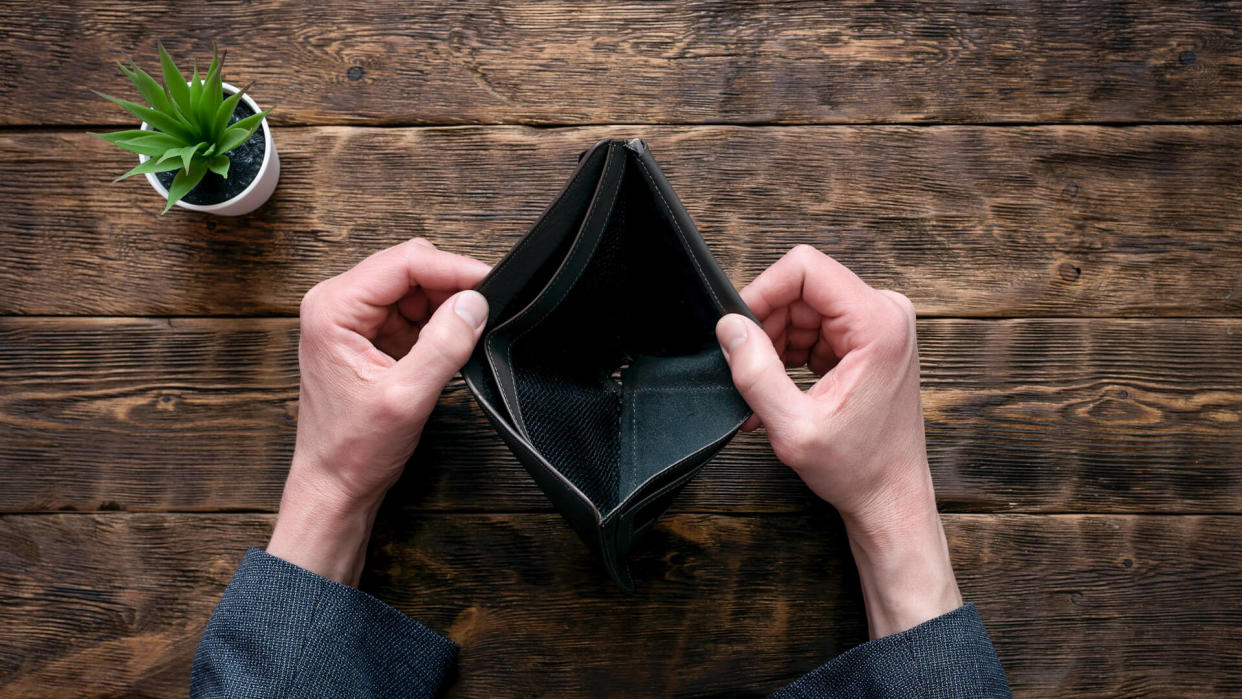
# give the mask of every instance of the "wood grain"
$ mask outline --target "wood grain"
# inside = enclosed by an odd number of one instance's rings
[[[1101,3],[1090,0],[934,3],[673,0],[665,3],[374,2],[10,2],[0,5],[0,696],[184,696],[196,640],[246,546],[266,541],[292,449],[297,410],[296,306],[304,290],[380,248],[417,235],[493,263],[519,239],[563,184],[579,152],[601,137],[644,137],[735,285],[743,285],[795,244],[810,243],[841,260],[874,286],[900,289],[917,303],[930,461],[963,594],[977,603],[1019,697],[1242,695],[1242,188],[1242,1]],[[611,585],[486,423],[459,379],[448,388],[408,473],[390,496],[375,529],[364,588],[464,645],[452,696],[745,696],[766,694],[866,638],[861,599],[838,518],[771,455],[762,434],[740,436],[708,465],[634,554],[638,595],[625,597]],[[229,48],[226,78],[270,107],[283,169],[276,196],[255,214],[235,219],[169,213],[142,179],[107,184],[132,164],[127,155],[80,130],[132,126],[129,117],[88,90],[134,96],[113,60],[127,53],[151,69],[158,38],[183,62]]]
[[[1126,512],[1241,512],[1242,502],[1242,320],[924,320],[919,325],[929,454],[943,509],[959,511]],[[0,511],[111,510],[275,510],[292,449],[297,403],[296,321],[289,319],[90,319],[0,318],[0,495]],[[410,471],[390,498],[412,510],[548,511],[548,503],[484,419],[461,381],[455,379],[440,402]],[[701,474],[673,505],[678,511],[801,511],[813,497],[773,456],[761,433],[737,437]]]
[[[1213,316],[1242,314],[1242,177],[1242,126],[1101,128],[865,127],[619,127],[576,129],[478,128],[440,129],[307,128],[277,130],[283,177],[273,200],[253,215],[233,219],[179,211],[158,217],[160,201],[140,177],[114,186],[104,179],[128,166],[126,155],[100,140],[73,131],[0,132],[0,313],[63,315],[289,315],[307,288],[385,246],[421,234],[443,246],[494,263],[521,237],[563,185],[579,151],[603,137],[644,136],[728,274],[741,287],[796,243],[809,243],[837,257],[873,285],[900,289],[914,300],[922,314],[941,316]]]
[[[633,558],[639,593],[626,597],[607,581],[557,515],[436,514],[413,518],[398,510],[381,514],[362,587],[463,645],[453,696],[701,696],[733,691],[742,696],[770,692],[867,637],[860,598],[838,521],[822,506],[793,517],[677,514],[662,521]],[[946,527],[963,594],[978,605],[1016,693],[1022,696],[1158,696],[1242,692],[1242,649],[1235,642],[1241,610],[1235,576],[1242,563],[1242,519],[1231,516],[1090,516],[946,515]],[[183,696],[197,637],[246,546],[263,544],[273,519],[268,515],[113,514],[4,516],[0,525],[0,691],[7,696],[79,696],[85,686],[95,695]]]
[[[230,50],[225,77],[237,85],[258,81],[253,93],[264,105],[277,104],[277,123],[458,123],[945,122],[1113,122],[1236,118],[1242,101],[1242,6],[1235,2],[1100,3],[1089,0],[1026,0],[1004,5],[968,0],[945,3],[787,2],[718,3],[705,0],[647,3],[407,2],[384,0],[369,3],[231,2],[196,3],[114,2],[53,3],[19,0],[0,5],[4,44],[0,54],[0,124],[124,124],[125,114],[91,94],[88,87],[127,95],[133,92],[112,62],[128,53],[153,70],[156,40],[162,38],[178,60],[207,62],[213,41]]]

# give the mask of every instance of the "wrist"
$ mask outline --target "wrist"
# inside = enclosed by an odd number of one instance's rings
[[[329,579],[356,587],[361,575],[372,526],[382,498],[352,498],[320,480],[305,476],[295,467],[291,472],[284,489],[276,524],[267,548],[268,553]]]
[[[872,639],[879,638],[908,629],[962,606],[962,600],[953,571],[946,538],[928,477],[926,487],[899,499],[869,508],[865,516],[843,514],[851,550],[857,566]]]

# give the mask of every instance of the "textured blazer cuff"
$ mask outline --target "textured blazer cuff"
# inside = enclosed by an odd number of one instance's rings
[[[972,602],[962,607],[902,632],[871,641],[853,648],[795,681],[771,696],[780,699],[850,696],[890,697],[1010,697],[1011,693],[1004,671]]]
[[[192,694],[243,696],[297,695],[334,696],[434,696],[456,657],[459,646],[367,593],[327,579],[253,547],[246,554],[208,624],[196,654],[191,681]]]

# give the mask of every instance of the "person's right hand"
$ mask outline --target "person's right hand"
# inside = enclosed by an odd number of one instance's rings
[[[742,297],[762,324],[762,329],[740,314],[724,315],[716,331],[739,391],[755,414],[743,429],[765,427],[777,458],[794,470],[816,494],[836,507],[842,516],[860,572],[873,636],[877,637],[908,628],[961,605],[935,503],[927,457],[920,394],[914,306],[898,292],[874,290],[844,266],[810,246],[796,246],[741,291]],[[821,378],[804,394],[790,378],[785,368],[806,365]]]

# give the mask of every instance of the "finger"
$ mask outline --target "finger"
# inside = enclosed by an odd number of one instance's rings
[[[774,341],[781,335],[787,326],[788,322],[788,312],[787,307],[780,307],[769,314],[762,322],[762,326],[766,334]]]
[[[822,344],[814,346],[808,358],[807,363],[808,368],[817,375],[822,376],[836,366],[839,359],[828,350],[821,350]]]
[[[427,291],[430,307],[432,309],[436,308],[456,292],[458,290],[439,290],[431,289]]]
[[[410,323],[421,324],[427,320],[432,311],[426,291],[420,287],[412,290],[398,302],[397,307],[401,315]]]
[[[782,330],[780,334],[771,340],[771,344],[779,356],[783,359],[789,350],[789,344],[785,332]]]
[[[802,350],[810,350],[820,338],[820,330],[818,326],[814,328],[807,328],[791,327],[786,330],[786,337],[788,344],[791,349]]]
[[[753,411],[765,424],[772,426],[791,423],[807,399],[789,377],[779,356],[766,335],[752,321],[738,314],[728,314],[721,318],[716,327],[717,335],[730,367],[735,386]]]
[[[429,415],[444,387],[469,358],[481,333],[487,317],[487,303],[485,298],[475,290],[461,291],[440,306],[419,332],[418,339],[408,353],[397,362],[392,374],[393,382],[410,390],[411,409],[417,415]]]
[[[395,360],[398,360],[406,355],[418,339],[420,328],[410,323],[401,316],[394,314],[394,320],[387,321],[373,341],[374,346]]]
[[[452,293],[475,286],[490,269],[486,264],[468,257],[439,250],[425,243],[412,240],[374,254],[353,268],[326,283],[326,295],[334,306],[338,323],[370,338],[386,316],[388,307],[396,303],[416,287]]]
[[[804,329],[811,329],[818,331],[821,325],[822,316],[802,299],[794,300],[788,307],[789,319],[789,324],[794,327]]]
[[[834,259],[807,245],[796,246],[743,289],[743,298],[758,316],[762,317],[778,308],[787,308],[791,318],[797,326],[810,319],[811,314],[797,307],[804,303],[807,309],[820,316],[824,342],[828,344],[835,356],[841,357],[873,340],[873,319],[887,299]]]
[[[809,245],[799,245],[789,251],[742,290],[742,297],[757,317],[765,317],[775,309],[791,305],[800,299],[819,316],[835,317],[849,312],[874,291],[865,282],[843,265]]]
[[[757,415],[752,414],[743,424],[740,429],[745,432],[750,432],[755,430],[762,426],[762,422]]]
[[[414,239],[374,254],[333,280],[334,284],[343,295],[348,295],[351,300],[375,306],[393,305],[413,288],[457,291],[474,287],[490,269],[486,264],[469,257],[440,250],[427,243]]]

